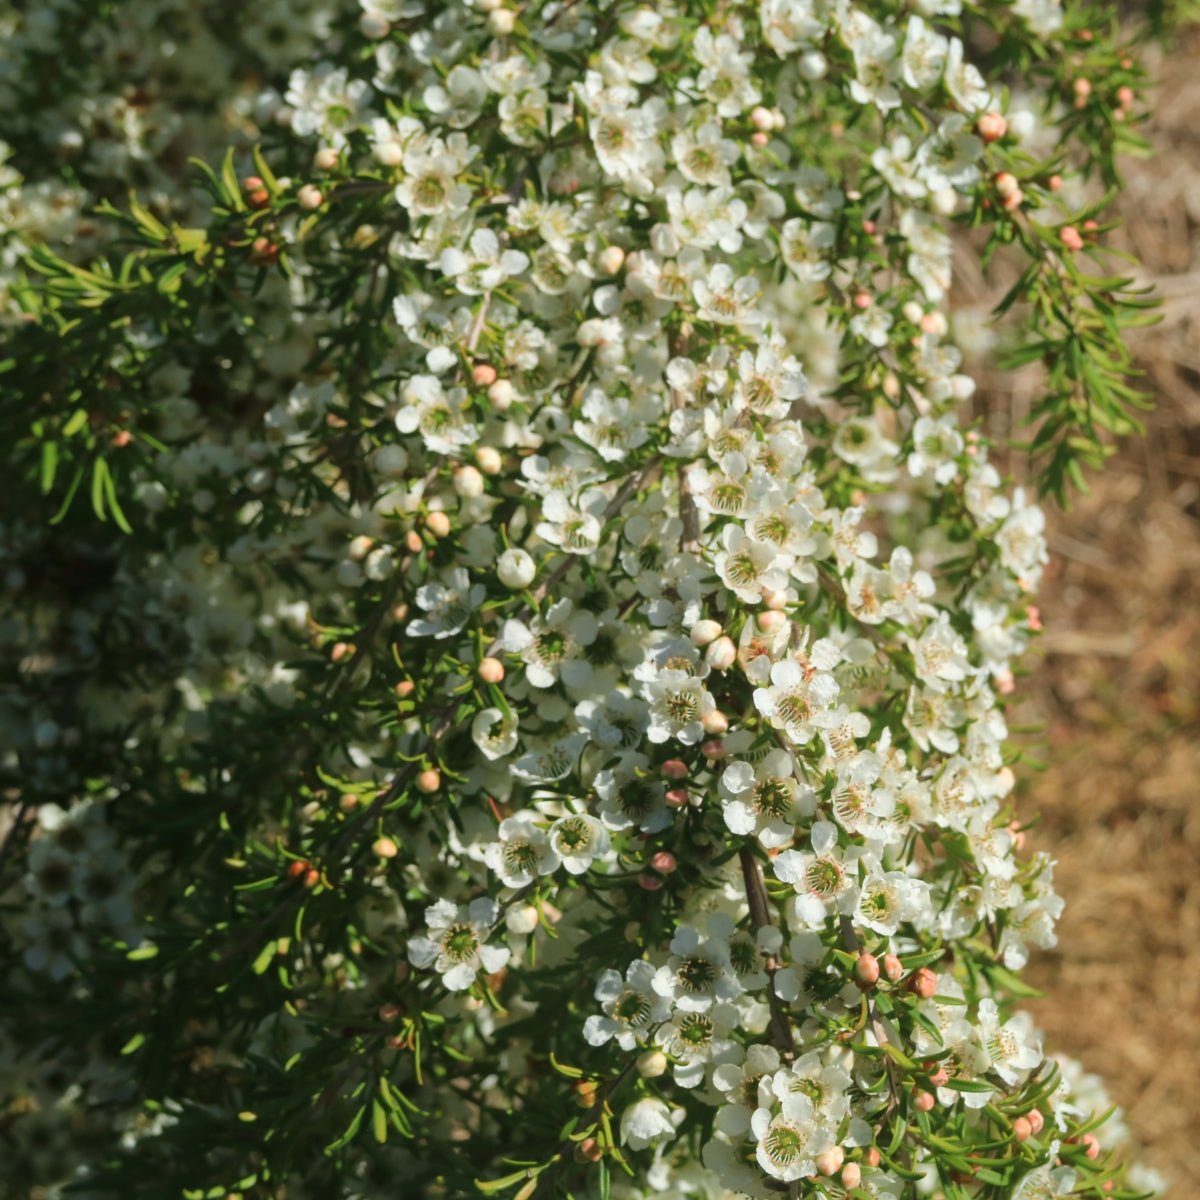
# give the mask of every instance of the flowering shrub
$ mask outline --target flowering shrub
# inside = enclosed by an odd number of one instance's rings
[[[1146,299],[1104,263],[1100,225],[1116,151],[1132,144],[1138,67],[1092,9],[1047,0],[806,3],[450,2],[85,5],[63,0],[8,15],[4,107],[16,113],[3,187],[4,425],[14,500],[4,520],[4,895],[6,1044],[0,1138],[10,1194],[91,1196],[970,1197],[1135,1196],[1094,1086],[1044,1053],[1018,973],[1033,947],[1054,945],[1053,863],[1025,844],[1003,702],[1038,620],[1031,600],[1047,555],[1036,498],[1008,488],[969,409],[974,386],[951,335],[951,252],[1018,261],[1021,279],[1007,296],[1012,362],[1045,364],[1032,447],[1046,491],[1059,494],[1135,423],[1141,401],[1120,330],[1145,320]],[[63,81],[49,112],[33,104],[51,67]]]

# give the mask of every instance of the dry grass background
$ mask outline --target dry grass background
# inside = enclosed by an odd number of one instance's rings
[[[1158,56],[1155,115],[1145,131],[1155,147],[1153,158],[1125,161],[1124,242],[1144,264],[1139,276],[1155,285],[1164,303],[1162,324],[1139,333],[1135,344],[1158,408],[1147,418],[1147,437],[1127,444],[1069,512],[1051,514],[1049,536],[1052,559],[1039,599],[1046,632],[1011,720],[1042,722],[1048,770],[1024,781],[1023,812],[1042,816],[1030,839],[1057,857],[1056,885],[1067,901],[1056,951],[1037,956],[1029,978],[1047,997],[1030,1005],[1048,1034],[1049,1047],[1070,1053],[1106,1080],[1114,1100],[1122,1105],[1144,1161],[1169,1176],[1171,1200],[1194,1197],[1200,1136],[1200,32],[1192,30]],[[1032,379],[988,379],[984,401],[1001,426],[1028,401]]]

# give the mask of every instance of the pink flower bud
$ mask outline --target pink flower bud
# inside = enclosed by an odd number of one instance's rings
[[[687,806],[690,798],[687,790],[683,788],[672,788],[667,791],[664,798],[667,805],[674,808],[682,808]]]
[[[995,175],[994,184],[997,192],[1003,197],[1009,196],[1019,189],[1019,181],[1011,172],[1003,171]]]
[[[843,1148],[836,1145],[817,1155],[815,1159],[816,1166],[821,1173],[827,1176],[832,1176],[840,1170],[844,1162],[845,1156]]]
[[[405,698],[415,690],[415,683],[410,679],[406,679],[398,682],[394,687],[394,693],[400,698]]]
[[[867,989],[873,987],[878,981],[880,977],[880,965],[878,960],[873,954],[864,953],[859,955],[854,967],[854,973],[855,979],[860,988]]]
[[[880,1165],[881,1157],[879,1150],[876,1147],[872,1146],[866,1149],[863,1156],[864,1163],[869,1167],[876,1168]]]
[[[643,890],[650,891],[658,891],[663,885],[663,880],[656,876],[643,874],[638,877],[638,884]]]
[[[904,969],[901,959],[893,953],[889,953],[884,956],[883,963],[883,972],[887,979],[892,982],[896,982],[903,977]]]
[[[751,134],[750,139],[751,143],[756,147],[761,148],[769,145],[769,136],[766,132],[757,131]]]
[[[987,112],[980,116],[977,123],[977,128],[979,135],[985,143],[991,143],[1005,136],[1007,129],[1007,122],[1002,114],[995,112]]]
[[[1117,92],[1117,101],[1121,108],[1127,108],[1132,106],[1135,98],[1133,90],[1128,86],[1121,86]]]
[[[672,873],[677,869],[677,862],[675,856],[667,851],[659,851],[653,855],[650,861],[652,869],[664,875]]]
[[[490,655],[482,659],[478,667],[478,675],[483,682],[490,684],[498,684],[505,678],[505,668],[500,660]]]
[[[679,780],[686,779],[689,773],[689,769],[686,763],[679,759],[671,759],[665,761],[661,766],[661,771],[664,777],[674,780]]]
[[[372,848],[373,852],[380,858],[389,859],[395,858],[398,853],[398,847],[394,840],[385,836],[379,838],[373,843]]]
[[[1037,606],[1031,605],[1027,607],[1026,613],[1028,628],[1032,631],[1040,631],[1043,627],[1040,618],[1040,612]]]
[[[701,716],[701,724],[705,733],[716,735],[722,734],[729,729],[729,721],[721,710],[714,709]]]
[[[927,967],[921,967],[910,976],[908,983],[909,989],[922,999],[928,999],[936,995],[937,983],[937,977],[934,972]]]
[[[427,514],[425,521],[426,526],[433,535],[440,539],[449,535],[451,528],[449,516],[444,511],[436,510]]]
[[[1081,1139],[1081,1143],[1085,1148],[1086,1157],[1090,1160],[1094,1160],[1098,1158],[1101,1152],[1101,1147],[1097,1138],[1094,1134],[1089,1132],[1084,1134]]]
[[[784,628],[788,623],[788,619],[785,613],[772,609],[768,609],[757,614],[756,623],[759,629],[765,633],[774,633]]]
[[[844,1188],[848,1190],[853,1190],[859,1187],[862,1177],[861,1167],[856,1163],[852,1162],[844,1166],[841,1173],[841,1182]]]
[[[1060,237],[1063,244],[1068,250],[1075,251],[1081,250],[1083,246],[1083,239],[1079,232],[1074,226],[1067,225],[1060,227],[1059,232]]]
[[[1062,179],[1060,175],[1054,174],[1048,179],[1048,187],[1050,191],[1056,192],[1062,187]]]
[[[936,1087],[944,1087],[949,1081],[949,1072],[945,1067],[939,1065],[936,1069],[930,1072],[929,1079],[931,1086]]]
[[[478,387],[490,387],[497,379],[497,370],[489,363],[476,363],[472,369],[472,380]]]
[[[869,309],[872,305],[873,301],[871,294],[863,290],[856,292],[853,298],[854,307],[863,310]]]
[[[418,773],[415,780],[415,784],[418,790],[424,793],[430,794],[437,792],[441,785],[441,774],[436,768],[428,768]]]
[[[936,1102],[934,1094],[926,1091],[919,1091],[914,1094],[913,1107],[919,1112],[926,1113],[932,1110]]]
[[[1032,1132],[1035,1136],[1041,1132],[1045,1124],[1044,1118],[1039,1109],[1035,1108],[1029,1111],[1026,1115],[1031,1127]]]
[[[701,747],[701,751],[707,759],[719,759],[724,757],[728,754],[724,742],[718,738],[714,738],[704,742]]]
[[[333,147],[323,147],[314,154],[314,164],[319,170],[328,171],[333,170],[339,163],[339,152]]]
[[[1090,95],[1092,91],[1092,85],[1089,79],[1085,77],[1080,77],[1075,79],[1072,86],[1077,100],[1081,99],[1086,100]]]
[[[770,110],[760,105],[753,108],[750,114],[750,120],[755,129],[759,131],[768,132],[774,128],[775,122],[774,116]]]
[[[1032,1124],[1025,1116],[1018,1116],[1013,1121],[1012,1127],[1014,1139],[1018,1142],[1025,1142],[1033,1133]]]

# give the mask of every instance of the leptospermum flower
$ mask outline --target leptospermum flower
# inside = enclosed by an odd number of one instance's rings
[[[498,971],[508,963],[511,951],[506,947],[488,945],[487,940],[500,915],[499,905],[488,897],[479,897],[463,907],[442,899],[425,910],[427,933],[409,938],[407,948],[408,960],[418,968],[432,967],[440,973],[444,984],[450,991],[463,991],[471,986],[480,970],[490,973]]]

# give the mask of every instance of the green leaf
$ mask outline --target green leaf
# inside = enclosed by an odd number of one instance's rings
[[[385,1143],[387,1139],[387,1114],[377,1099],[372,1101],[372,1130],[376,1141],[381,1144]]]
[[[129,1039],[119,1052],[121,1056],[129,1055],[137,1051],[146,1041],[146,1033],[140,1032]]]

